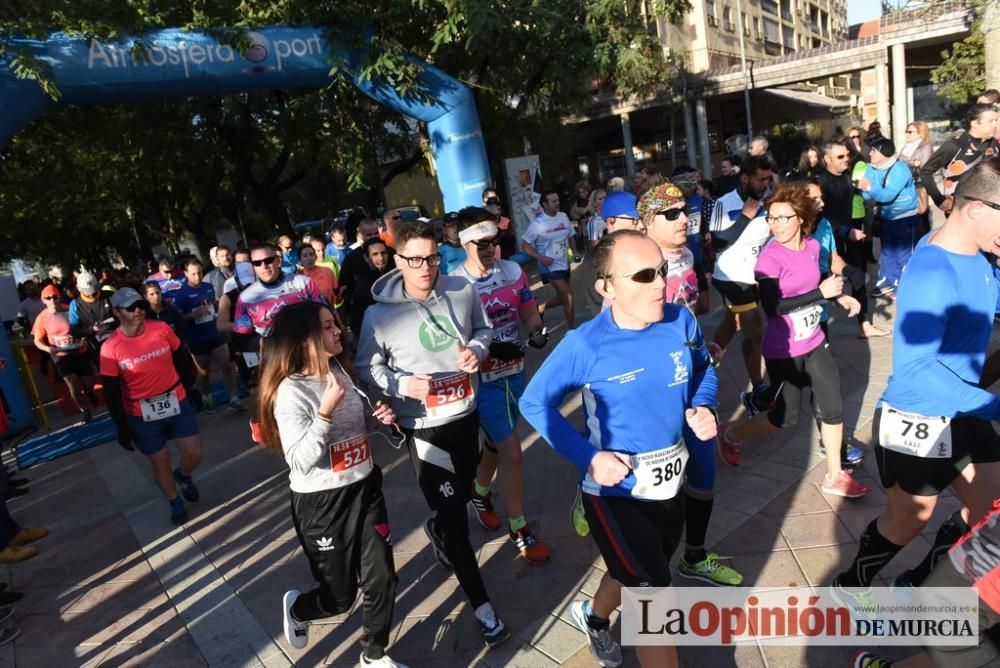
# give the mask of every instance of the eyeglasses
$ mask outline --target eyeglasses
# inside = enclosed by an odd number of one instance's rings
[[[499,235],[491,238],[478,240],[473,242],[478,249],[482,250],[499,245],[500,242]]]
[[[657,276],[665,278],[668,272],[668,263],[664,262],[656,268],[644,268],[629,273],[616,276],[614,275],[607,275],[602,278],[606,279],[619,278],[624,278],[631,279],[634,283],[645,284],[653,283]]]
[[[961,197],[966,200],[971,201],[979,202],[996,211],[1000,211],[1000,203],[973,197],[962,195]]]
[[[675,221],[679,219],[681,215],[685,213],[685,208],[670,208],[657,212],[656,216],[662,215],[668,221]]]
[[[788,223],[798,217],[795,213],[791,215],[767,216],[766,215],[765,219],[767,223],[771,225],[776,224],[784,225]]]
[[[51,295],[49,296],[41,298],[45,301],[54,301],[59,299],[59,297],[57,296]]]
[[[400,258],[406,261],[409,267],[414,269],[419,268],[426,262],[431,267],[436,267],[440,264],[441,258],[441,254],[439,253],[424,257],[417,256],[407,257],[397,253],[396,257]]]
[[[844,159],[849,157],[849,154],[845,153],[846,154],[832,154],[831,156],[833,159],[838,160]]]
[[[251,260],[251,264],[255,267],[259,267],[273,263],[274,261],[278,259],[276,255],[265,258],[256,260]]]

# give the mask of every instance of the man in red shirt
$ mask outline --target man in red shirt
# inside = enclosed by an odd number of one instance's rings
[[[83,423],[89,423],[92,418],[91,409],[85,408],[84,394],[89,400],[91,407],[96,406],[96,397],[94,393],[93,370],[87,351],[87,341],[73,336],[67,313],[63,309],[61,302],[61,291],[54,285],[47,285],[40,294],[46,309],[36,317],[32,330],[35,345],[41,352],[51,355],[58,373],[66,384],[72,399],[80,411]]]
[[[100,357],[100,372],[111,415],[118,429],[118,442],[124,449],[133,450],[133,442],[150,460],[154,479],[170,503],[172,523],[179,525],[188,520],[184,501],[197,502],[200,495],[190,476],[202,459],[202,446],[194,409],[188,397],[188,389],[193,385],[195,376],[191,357],[167,323],[146,319],[147,302],[132,288],[122,288],[112,295],[111,306],[121,325],[103,344]],[[172,470],[170,451],[165,447],[169,439],[174,439],[180,452],[180,466]],[[183,496],[178,495],[178,485]]]

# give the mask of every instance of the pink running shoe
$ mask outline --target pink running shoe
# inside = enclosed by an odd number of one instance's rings
[[[724,462],[731,466],[737,466],[741,463],[740,451],[743,445],[743,442],[733,442],[728,439],[728,431],[729,425],[726,423],[719,423],[717,433],[717,445],[720,456]]]
[[[825,476],[821,487],[822,492],[827,494],[849,498],[858,498],[866,495],[871,491],[871,487],[855,480],[849,471],[843,469],[835,479],[831,480]]]

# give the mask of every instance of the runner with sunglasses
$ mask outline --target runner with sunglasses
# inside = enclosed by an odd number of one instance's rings
[[[283,308],[275,317],[262,351],[263,372],[256,400],[265,446],[281,451],[288,463],[292,513],[296,532],[318,587],[304,594],[292,589],[283,598],[285,638],[293,648],[303,649],[307,644],[309,623],[351,611],[359,586],[364,590],[361,666],[401,667],[385,653],[391,630],[397,580],[393,561],[388,516],[382,489],[382,471],[374,462],[367,431],[367,412],[360,396],[351,390],[352,381],[335,359],[343,348],[333,312],[329,305],[305,302]],[[396,420],[390,408],[379,403],[373,416],[386,425]]]
[[[474,611],[485,643],[492,647],[511,635],[492,608],[470,540],[466,508],[479,460],[479,416],[476,405],[480,364],[487,356],[492,337],[491,325],[475,288],[464,278],[439,275],[440,260],[434,229],[430,222],[403,223],[396,232],[395,270],[378,279],[371,289],[376,301],[365,313],[355,364],[360,378],[389,397],[408,442],[410,455],[421,491],[434,514],[423,524],[438,563],[447,570],[453,570]]]
[[[250,249],[250,262],[258,279],[239,294],[236,300],[231,331],[235,336],[253,335],[255,340],[245,342],[243,357],[247,366],[252,367],[251,362],[259,362],[259,338],[265,337],[274,317],[284,306],[307,301],[323,303],[324,298],[313,280],[304,275],[283,273],[282,256],[272,244],[257,244]],[[259,425],[252,415],[250,421],[252,439],[256,442],[260,442]]]
[[[682,484],[689,455],[685,442],[685,425],[698,440],[709,441],[715,436],[716,377],[697,321],[687,308],[664,302],[666,266],[658,246],[637,231],[618,231],[604,237],[593,252],[598,290],[611,301],[611,307],[564,337],[529,383],[519,405],[524,417],[556,451],[571,460],[581,471],[585,510],[592,534],[607,568],[592,602],[575,602],[571,608],[572,619],[588,636],[592,655],[604,667],[621,665],[622,651],[609,632],[609,616],[621,601],[621,586],[660,587],[671,585],[670,560],[681,539],[684,523]],[[661,668],[678,665],[675,647],[637,647],[641,666]],[[586,428],[581,435],[559,410],[567,395],[582,390]]]
[[[476,511],[479,522],[486,530],[495,531],[500,528],[500,520],[490,501],[490,483],[498,473],[500,490],[508,516],[510,537],[525,560],[536,565],[544,564],[551,555],[550,549],[532,533],[524,517],[523,492],[522,444],[516,428],[519,415],[517,403],[527,382],[520,336],[520,324],[528,331],[528,343],[537,348],[543,348],[548,341],[526,275],[517,263],[496,259],[495,249],[499,246],[499,234],[494,215],[482,208],[471,207],[458,211],[459,238],[467,258],[451,275],[467,279],[476,289],[494,329],[488,355],[480,367],[480,381],[477,400],[481,426],[486,438],[470,501]]]
[[[146,318],[147,302],[133,288],[121,288],[111,296],[111,306],[120,325],[104,343],[101,350],[100,374],[111,416],[118,429],[118,443],[130,452],[136,446],[150,461],[154,480],[169,502],[172,522],[177,526],[188,520],[184,500],[196,503],[201,495],[190,477],[202,459],[202,445],[194,409],[188,396],[196,378],[191,356],[168,324]],[[167,443],[173,438],[180,452],[180,466],[173,470]]]
[[[678,569],[686,577],[707,582],[714,585],[739,586],[743,580],[742,574],[721,563],[719,555],[705,551],[705,540],[714,505],[714,486],[716,477],[715,440],[700,440],[685,426],[684,437],[690,457],[687,467],[684,489],[686,540],[684,555]],[[687,246],[688,226],[686,201],[681,190],[671,183],[663,183],[649,190],[639,201],[638,210],[647,234],[659,247],[666,267],[664,299],[667,303],[685,307],[695,314],[699,301],[699,280],[695,271],[693,255]]]
[[[768,318],[763,344],[763,352],[768,374],[777,389],[772,408],[727,431],[726,425],[719,425],[720,454],[727,463],[734,466],[740,463],[740,449],[744,438],[761,437],[798,423],[803,390],[810,385],[821,414],[821,441],[827,452],[827,473],[821,486],[823,493],[851,498],[863,497],[872,489],[856,480],[842,467],[841,452],[843,441],[843,405],[838,369],[820,323],[823,300],[834,300],[853,316],[860,308],[855,298],[842,294],[843,278],[833,275],[821,281],[819,265],[820,244],[809,235],[815,230],[817,214],[809,197],[808,186],[801,182],[787,182],[780,185],[766,203],[766,220],[774,237],[761,251],[755,269],[763,309]]]

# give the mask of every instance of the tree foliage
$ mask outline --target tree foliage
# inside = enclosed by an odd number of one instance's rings
[[[0,253],[30,255],[70,263],[84,257],[95,263],[109,249],[130,260],[151,243],[175,243],[189,232],[207,246],[217,226],[244,225],[247,236],[263,237],[288,228],[292,220],[325,216],[352,201],[350,191],[381,189],[378,155],[406,156],[416,165],[423,153],[401,116],[368,100],[351,86],[344,62],[331,62],[331,84],[320,91],[283,91],[52,111],[28,127],[0,154]],[[649,26],[655,15],[675,19],[691,8],[686,0],[277,0],[271,2],[208,0],[180,3],[170,0],[23,0],[0,5],[0,32],[42,38],[55,31],[106,41],[168,27],[208,31],[239,47],[247,30],[266,25],[318,24],[367,54],[360,73],[407,91],[416,91],[416,69],[405,53],[424,59],[469,85],[474,91],[494,171],[507,151],[519,149],[521,134],[582,103],[591,92],[582,83],[592,79],[617,95],[646,95],[669,86],[675,73]],[[43,65],[0,45],[0,54],[20,77],[34,79],[57,97]]]

